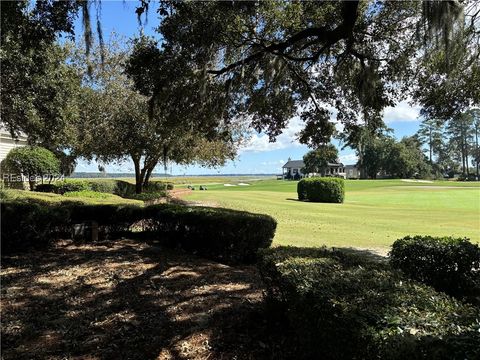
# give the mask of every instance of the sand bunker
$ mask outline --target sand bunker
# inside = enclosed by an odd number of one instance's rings
[[[402,179],[401,181],[407,182],[411,182],[426,183],[433,183],[433,181],[425,180],[408,179],[407,179]]]

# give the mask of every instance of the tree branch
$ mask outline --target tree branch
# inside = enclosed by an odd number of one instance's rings
[[[354,1],[343,1],[342,16],[343,20],[341,24],[334,29],[331,30],[326,27],[315,27],[305,29],[291,36],[282,42],[272,44],[267,46],[263,46],[261,50],[252,54],[241,60],[237,61],[218,70],[207,70],[208,74],[221,75],[230,71],[238,67],[260,59],[267,53],[284,56],[293,61],[317,61],[322,52],[343,39],[352,39],[354,26],[358,17],[358,10],[359,0]],[[296,57],[290,54],[285,54],[286,51],[295,45],[304,40],[312,38],[316,38],[306,43],[307,47],[316,44],[325,44],[316,53],[309,57]]]

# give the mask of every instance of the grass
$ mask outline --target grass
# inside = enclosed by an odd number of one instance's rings
[[[130,199],[126,199],[116,195],[91,191],[86,191],[70,192],[62,195],[51,193],[36,192],[24,190],[4,189],[6,190],[2,190],[2,194],[1,198],[4,199],[26,201],[32,200],[33,201],[54,202],[79,202],[89,204],[133,204],[142,206],[144,201]]]
[[[296,191],[296,182],[271,180],[251,182],[248,186],[238,186],[226,187],[222,184],[209,186],[207,191],[195,191],[186,199],[211,203],[230,208],[268,214],[277,219],[278,223],[277,233],[274,240],[275,245],[316,246],[326,245],[333,246],[386,249],[397,239],[407,235],[449,235],[470,237],[474,242],[480,242],[480,184],[472,183],[437,181],[431,183],[415,182],[407,182],[399,180],[354,180],[346,181],[346,199],[344,204],[330,204],[298,202]]]

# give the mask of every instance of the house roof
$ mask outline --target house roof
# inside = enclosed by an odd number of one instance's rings
[[[348,169],[354,169],[358,167],[355,165],[345,165],[345,168]]]
[[[282,167],[285,168],[302,168],[304,167],[304,163],[303,160],[290,160]]]
[[[303,160],[290,160],[281,168],[302,168],[304,167],[304,163]],[[343,164],[341,163],[328,163],[328,166],[331,167],[343,167]]]

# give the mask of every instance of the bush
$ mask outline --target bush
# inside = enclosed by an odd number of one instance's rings
[[[67,181],[57,182],[53,184],[56,186],[56,191],[54,191],[58,194],[62,194],[62,195],[68,192],[74,192],[92,190],[88,182],[84,180],[65,180]]]
[[[307,199],[306,194],[305,186],[307,178],[302,180],[300,180],[297,184],[297,190],[298,198],[301,202],[302,201]]]
[[[390,255],[392,266],[403,271],[407,276],[430,285],[439,290],[456,297],[480,297],[480,247],[464,238],[421,236],[408,236],[394,242]]]
[[[44,148],[36,146],[26,146],[11,149],[2,163],[2,172],[17,175],[23,175],[27,177],[30,185],[30,190],[33,191],[35,183],[38,177],[47,177],[59,175],[60,169],[60,162],[53,152]]]
[[[162,239],[164,244],[180,248],[184,250],[227,263],[247,263],[255,260],[258,249],[270,246],[276,229],[276,221],[270,216],[226,209],[201,207],[190,207],[170,205],[153,205],[145,208],[145,217],[148,223],[149,238]]]
[[[1,246],[4,253],[22,251],[30,247],[41,248],[48,246],[52,240],[62,237],[69,237],[71,225],[88,221],[96,221],[99,226],[99,237],[104,238],[111,238],[124,235],[128,232],[131,225],[141,219],[143,207],[129,205],[125,206],[113,205],[90,205],[73,202],[69,202],[45,204],[41,202],[32,202],[4,201],[1,205],[2,237]]]
[[[344,201],[345,190],[344,185],[344,180],[339,178],[322,178],[314,177],[300,180],[297,186],[297,191],[299,200],[308,200],[314,202],[341,203]]]
[[[88,221],[94,221],[98,223],[99,227],[99,238],[116,238],[122,236],[126,236],[130,235],[130,229],[133,224],[139,221],[143,218],[143,208],[138,206],[132,205],[118,206],[120,205],[81,205],[75,204],[72,206],[68,205],[70,218],[69,221],[70,224],[80,223]]]
[[[269,216],[224,209],[176,206],[172,205],[154,205],[149,207],[109,205],[90,205],[73,202],[52,203],[4,201],[1,206],[2,236],[2,250],[8,252],[23,250],[31,246],[38,247],[47,246],[54,238],[69,237],[72,224],[94,221],[99,224],[99,238],[113,238],[121,236],[140,236],[150,239],[159,240],[164,244],[228,263],[250,262],[255,260],[258,249],[270,246],[275,232],[276,224],[275,220]],[[143,232],[132,232],[132,225],[142,222]]]
[[[117,190],[117,184],[118,180],[108,179],[103,179],[99,180],[92,180],[88,181],[89,186],[92,191],[99,192],[103,193],[116,194]]]
[[[85,190],[81,191],[77,191],[67,192],[63,194],[63,196],[68,197],[78,197],[96,199],[106,199],[111,197],[115,197],[114,195],[107,193],[88,190]]]
[[[54,182],[51,184],[40,184],[36,185],[35,190],[36,191],[38,192],[53,193],[57,192],[57,187]]]
[[[129,182],[121,180],[115,180],[116,184],[115,191],[114,189],[114,194],[115,194],[122,197],[127,198],[131,195],[135,194],[136,192],[135,184],[133,184]]]
[[[137,198],[135,185],[127,181],[122,180],[110,179],[80,180],[69,179],[62,182],[57,182],[52,184],[38,185],[36,186],[37,191],[46,192],[51,192],[61,194],[68,192],[91,191],[102,193],[107,193],[117,195],[126,198]],[[172,190],[174,186],[173,183],[169,183],[157,181],[151,183],[144,189],[144,193],[154,193],[157,195],[148,195],[144,197],[150,199],[167,190]]]
[[[259,266],[261,274],[266,286],[269,303],[277,304],[277,308],[282,310],[295,334],[298,358],[339,359],[472,359],[480,356],[479,309],[462,303],[427,286],[406,278],[399,272],[391,269],[388,263],[377,262],[363,257],[325,249],[304,249],[280,247],[261,251]]]
[[[54,238],[54,228],[67,224],[69,216],[57,207],[51,208],[38,203],[24,202],[1,202],[1,221],[2,225],[1,232],[1,248],[3,253],[21,251],[30,247],[41,248],[47,246]]]
[[[139,194],[133,194],[128,196],[128,198],[132,199],[146,201],[144,202],[157,200],[166,197],[166,192],[164,191],[158,191],[156,192],[146,192]]]
[[[167,190],[173,190],[174,186],[174,184],[160,181],[152,181],[148,183],[148,185],[142,189],[146,192],[159,192]]]

